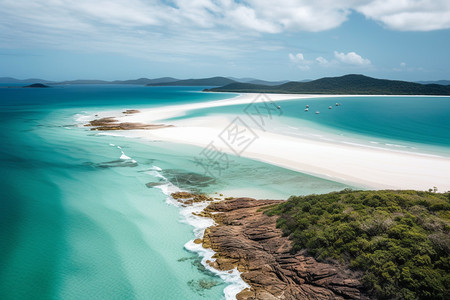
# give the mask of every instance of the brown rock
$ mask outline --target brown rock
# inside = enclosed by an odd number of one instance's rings
[[[109,130],[139,130],[137,129],[146,130],[151,130],[170,127],[173,127],[173,125],[157,124],[149,124],[137,123],[125,122],[119,123],[116,118],[110,117],[103,118],[97,119],[91,121],[87,124],[83,125],[87,127],[92,127],[91,130],[98,130],[102,131]]]
[[[90,121],[89,123],[84,126],[104,126],[113,123],[117,123],[117,121],[115,118],[111,117],[104,117],[106,118],[102,118]]]
[[[369,299],[363,292],[360,274],[349,270],[342,266],[323,263],[318,262],[304,251],[295,254],[291,254],[291,242],[287,237],[282,237],[282,231],[276,227],[276,216],[270,217],[262,213],[262,209],[281,202],[274,200],[257,200],[249,198],[236,198],[234,199],[211,203],[204,211],[209,212],[218,225],[206,229],[203,240],[203,247],[216,251],[216,262],[210,262],[210,265],[221,270],[230,270],[236,267],[242,272],[241,277],[252,287],[241,292],[237,296],[238,300],[261,299],[283,299],[287,300],[302,299]]]
[[[212,218],[212,214],[208,212],[202,211],[199,213],[193,212],[192,214],[196,216],[208,218]]]
[[[184,204],[186,205],[190,205],[194,203],[209,201],[213,201],[213,199],[203,194],[195,194],[187,192],[175,192],[177,193],[172,193],[171,196],[179,202]],[[205,211],[200,214],[207,215],[208,212]]]
[[[189,199],[193,197],[195,195],[188,192],[175,192],[177,193],[172,193],[171,196],[175,199]]]
[[[135,109],[129,109],[131,110],[127,110],[123,112],[122,113],[127,115],[132,114],[140,113],[140,111]]]

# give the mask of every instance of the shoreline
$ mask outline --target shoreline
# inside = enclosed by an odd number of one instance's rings
[[[385,191],[346,191],[319,196],[313,195],[289,199],[287,205],[279,205],[283,200],[258,200],[250,198],[235,198],[209,204],[204,211],[203,216],[214,219],[215,225],[206,229],[203,239],[199,241],[205,248],[215,250],[214,261],[207,261],[211,266],[224,271],[236,268],[241,272],[241,278],[251,286],[236,295],[236,300],[267,299],[314,299],[318,300],[335,299],[346,299],[365,300],[383,298],[404,298],[407,292],[417,298],[443,297],[448,291],[443,274],[447,271],[446,267],[435,262],[448,256],[448,248],[442,248],[445,238],[445,225],[449,219],[445,217],[448,207],[443,206],[436,210],[435,205],[446,202],[448,194],[438,195],[432,192],[383,190]],[[400,273],[406,266],[416,271],[434,275],[435,281],[426,283],[430,288],[416,289],[423,277],[416,277],[413,282],[385,277],[382,272]],[[422,237],[412,241],[403,235],[393,236],[390,231],[398,226],[406,226],[412,231],[418,228],[417,235]],[[425,248],[434,253],[425,270],[421,262],[412,259]],[[391,208],[395,206],[399,209],[394,215],[409,215],[418,218],[409,225],[404,225],[404,217],[393,218]],[[442,226],[429,227],[428,223],[422,221],[426,215]],[[341,214],[326,215],[326,209],[338,207]],[[385,212],[384,216],[373,214],[373,208]],[[392,243],[404,251],[392,252]],[[368,224],[384,224],[375,229]],[[314,211],[315,204],[323,208]],[[337,218],[329,222],[332,215]],[[379,202],[375,199],[386,198]],[[386,291],[385,286],[392,287]]]
[[[206,230],[215,225],[215,221],[211,218],[205,216],[203,213],[209,204],[220,201],[227,201],[222,197],[221,199],[203,194],[194,194],[183,190],[169,182],[164,185],[155,186],[155,188],[160,189],[162,193],[166,195],[166,203],[174,206],[178,208],[179,212],[182,217],[181,222],[193,227],[194,239],[188,241],[184,244],[184,248],[188,251],[197,254],[201,259],[201,263],[204,268],[220,278],[227,285],[223,290],[225,300],[232,300],[236,299],[236,295],[242,291],[251,287],[241,278],[241,272],[236,268],[229,270],[221,270],[213,267],[207,262],[215,260],[214,256],[218,253],[212,249],[203,247],[204,246],[196,241],[203,238]]]
[[[404,168],[403,172],[415,180],[408,183],[416,184],[423,181],[422,177],[415,179],[418,171],[426,173],[421,175],[431,179],[436,175],[440,178],[447,178],[445,171],[450,165],[449,159],[439,157],[401,151],[390,151],[380,148],[369,148],[358,145],[342,145],[335,142],[327,142],[289,136],[257,130],[260,138],[241,155],[260,161],[324,178],[347,183],[352,183],[369,188],[399,188],[397,184],[406,182],[398,180],[391,185],[383,185],[376,180],[397,166]],[[248,261],[236,264],[235,257],[227,257],[226,253],[211,244],[211,230],[224,224],[217,222],[220,212],[210,212],[208,208],[211,202],[195,203],[192,207],[179,209],[183,218],[183,222],[193,226],[196,239],[188,241],[184,246],[188,251],[197,253],[201,258],[202,264],[221,278],[227,285],[224,291],[225,299],[251,299],[256,296],[268,296],[264,287],[267,283],[261,282],[255,290],[254,283],[244,273],[253,268]],[[231,121],[223,115],[218,116],[200,117],[167,122],[169,127],[152,130],[115,130],[113,134],[103,130],[101,134],[140,138],[146,140],[161,140],[204,147]],[[148,109],[144,109],[132,114],[113,112],[99,112],[97,118],[115,117],[118,122],[126,122],[149,126],[153,125],[158,121],[182,115],[189,110],[200,108],[249,103],[254,95],[241,95],[232,99]],[[342,273],[338,266],[331,266],[337,268],[338,272],[333,271],[325,277],[333,278],[330,286],[338,286],[344,290],[334,290],[329,286],[319,287],[316,281],[308,279],[311,269],[307,269],[306,275],[297,280],[307,282],[305,289],[311,283],[311,289],[299,293],[308,293],[357,299],[365,299],[356,279],[342,278],[346,272]],[[338,156],[342,159],[356,158],[365,162],[359,169],[359,175],[375,170],[374,178],[353,177],[348,173],[343,176],[339,172],[339,164],[333,161],[331,169],[321,168],[329,162],[321,162],[326,155]],[[300,144],[308,154],[308,159],[312,159],[309,165],[297,159],[299,149],[296,145]],[[319,265],[326,267],[302,253],[302,258],[295,262],[308,261],[310,265]],[[160,188],[168,197],[167,203],[177,201],[161,186]],[[386,160],[392,165],[390,170],[377,165]],[[437,186],[442,192],[447,185],[435,185],[424,186],[423,190]],[[282,97],[280,101],[298,99],[297,95],[290,95],[295,97]],[[366,164],[372,160],[366,157],[376,157],[371,167]],[[275,295],[279,286],[268,294]],[[213,204],[228,203],[227,199]],[[340,161],[341,165],[349,164],[349,161]],[[414,186],[403,189],[421,189]],[[282,253],[286,259],[288,250]],[[383,179],[389,182],[393,177]],[[206,211],[211,215],[202,215]],[[252,270],[261,274],[261,270]],[[322,269],[316,275],[321,276]],[[317,281],[323,283],[323,277]],[[407,174],[409,169],[414,173]],[[425,172],[431,169],[431,173]],[[398,174],[394,173],[394,179]],[[286,299],[297,299],[294,297]]]
[[[260,130],[259,128],[251,128],[259,138],[244,151],[241,156],[307,174],[364,188],[381,189],[408,189],[427,190],[436,186],[440,192],[450,190],[450,158],[435,155],[374,147],[369,147],[362,145],[320,140],[304,137],[297,137]],[[188,144],[204,148],[213,141],[217,142],[216,146],[224,152],[234,154],[224,142],[216,137],[231,123],[230,116],[224,115],[205,116],[181,120],[165,121],[163,122],[174,127],[161,128],[156,130],[143,130],[115,131],[114,134],[148,140],[162,140],[175,143]],[[122,122],[129,122],[143,124],[153,124],[167,119],[185,115],[187,111],[206,108],[251,103],[259,94],[241,94],[233,98],[202,103],[194,103],[146,109],[140,109],[139,113],[125,115],[120,112],[98,112],[98,118],[113,117]],[[296,99],[337,98],[346,95],[307,95],[285,94],[270,94],[271,100],[276,102]],[[111,135],[107,131],[100,134]],[[360,95],[350,95],[356,97]]]
[[[334,263],[327,263],[319,262],[305,251],[291,253],[292,241],[282,234],[282,230],[276,227],[276,216],[267,216],[262,211],[285,200],[258,200],[250,198],[234,198],[211,203],[203,211],[203,217],[214,220],[214,224],[206,229],[202,238],[194,241],[205,249],[212,249],[215,253],[206,263],[216,269],[222,271],[239,270],[242,280],[249,285],[236,294],[236,300],[259,299],[277,299],[281,298],[286,300],[303,299],[369,299],[361,281],[362,273],[348,269],[348,267]]]

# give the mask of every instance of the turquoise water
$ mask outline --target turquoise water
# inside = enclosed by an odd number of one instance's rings
[[[394,150],[419,152],[450,156],[450,116],[450,97],[422,97],[418,96],[390,97],[370,96],[372,97],[348,97],[304,99],[289,101],[279,101],[282,115],[278,117],[278,111],[273,112],[272,120],[267,119],[267,130],[284,134],[350,143],[355,143],[375,147],[381,147]],[[228,106],[195,110],[186,115],[178,118],[187,118],[218,114],[243,115],[247,105]],[[304,111],[306,104],[310,106],[308,112]]]
[[[246,159],[235,157],[220,177],[215,179],[202,176],[202,171],[193,158],[201,148],[94,134],[85,128],[73,126],[78,115],[86,111],[134,108],[224,99],[230,95],[198,93],[199,88],[151,88],[132,86],[59,86],[49,89],[0,89],[0,117],[4,126],[0,133],[0,170],[2,177],[0,185],[0,299],[221,299],[225,297],[224,290],[231,283],[203,268],[197,253],[186,250],[185,244],[196,237],[183,210],[167,201],[164,188],[176,187],[210,193],[284,199],[293,194],[323,193],[348,187],[342,184],[325,180]],[[147,183],[161,183],[160,187],[148,188]]]

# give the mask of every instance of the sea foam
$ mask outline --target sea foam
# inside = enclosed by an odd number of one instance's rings
[[[188,206],[184,206],[171,196],[172,193],[184,191],[170,182],[160,172],[162,169],[156,166],[152,166],[152,171],[146,173],[155,177],[165,180],[167,183],[154,187],[159,189],[167,196],[166,201],[169,204],[176,206],[180,208],[181,222],[185,223],[192,226],[195,238],[198,239],[202,239],[206,228],[214,226],[215,222],[211,219],[197,216],[193,213],[201,213],[210,203],[194,203]],[[241,273],[235,268],[229,271],[220,271],[210,266],[206,261],[213,261],[217,260],[212,256],[216,253],[210,249],[206,249],[200,244],[195,244],[194,239],[187,242],[184,246],[186,250],[196,253],[202,258],[201,263],[206,269],[220,277],[224,282],[228,284],[224,289],[225,300],[229,300],[236,299],[236,295],[243,290],[251,287],[239,277]]]
[[[125,154],[123,150],[120,146],[116,146],[119,150],[121,151],[121,155],[119,159],[122,160],[129,160],[133,163],[138,163],[135,160]],[[114,144],[110,144],[111,146],[115,146],[115,145]]]

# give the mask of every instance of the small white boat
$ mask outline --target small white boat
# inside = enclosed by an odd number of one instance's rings
[[[277,106],[277,109],[281,109],[281,106]]]
[[[330,109],[332,109],[332,106],[327,107]]]
[[[316,111],[315,114],[320,114],[320,111]]]
[[[306,105],[306,108],[309,108],[309,105]]]
[[[341,104],[337,103],[336,102],[335,106],[339,106]]]
[[[307,107],[304,111],[306,112],[310,110],[308,109]]]

